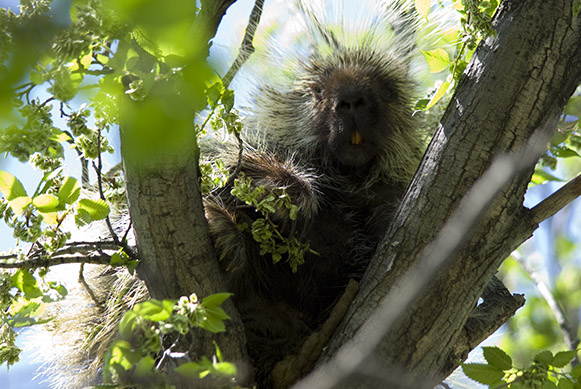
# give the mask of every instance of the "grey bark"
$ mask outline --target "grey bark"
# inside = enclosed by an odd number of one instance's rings
[[[362,282],[360,291],[345,319],[326,349],[322,360],[327,361],[351,338],[364,338],[369,335],[364,324],[383,301],[396,298],[398,293],[393,287],[420,258],[422,252],[444,226],[462,199],[499,154],[519,150],[537,129],[545,134],[545,140],[551,134],[559,114],[581,80],[581,21],[579,15],[572,15],[573,1],[554,1],[534,0],[529,2],[503,1],[493,24],[498,33],[497,38],[490,38],[479,47],[465,73],[402,203],[394,223],[381,244]],[[418,387],[418,383],[435,384],[445,377],[469,351],[457,345],[465,335],[465,326],[481,294],[503,260],[533,233],[539,222],[523,204],[524,195],[534,166],[533,162],[523,173],[517,174],[490,203],[485,213],[465,236],[463,244],[448,259],[448,266],[434,275],[431,283],[397,320],[365,361],[365,365],[376,364],[393,372],[409,371],[409,378],[398,377],[396,386]],[[341,382],[343,387],[369,387],[378,383],[352,374],[352,379]]]
[[[121,134],[122,153],[126,180],[126,186],[130,213],[136,238],[139,260],[138,275],[144,279],[151,297],[158,299],[174,299],[196,293],[200,299],[214,293],[227,291],[210,239],[201,199],[198,170],[198,152],[196,135],[193,126],[194,111],[177,118],[168,112],[166,124],[170,128],[158,128],[153,132],[160,142],[152,144],[151,139],[141,140],[150,132],[140,128],[145,122],[139,117],[148,117],[148,104],[126,101]],[[226,333],[216,334],[201,330],[190,336],[190,349],[195,351],[192,360],[197,360],[203,356],[211,357],[216,353],[214,341],[218,344],[225,359],[239,364],[240,383],[248,379],[248,372],[243,370],[247,365],[246,340],[239,315],[229,298],[221,305],[232,319],[226,321],[227,329]],[[227,9],[234,1],[208,1],[203,1],[204,11],[199,16],[206,34],[198,37],[207,41],[214,35],[221,19]]]

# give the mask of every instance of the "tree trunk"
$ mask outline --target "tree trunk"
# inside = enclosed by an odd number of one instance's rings
[[[533,233],[540,221],[535,213],[523,206],[523,200],[538,154],[526,162],[526,166],[508,182],[487,206],[484,215],[473,221],[471,231],[464,231],[463,241],[446,257],[447,266],[431,276],[431,283],[405,309],[388,330],[379,320],[369,320],[380,307],[388,313],[408,287],[399,281],[411,275],[423,256],[429,265],[431,253],[442,249],[431,244],[476,182],[500,154],[518,152],[536,130],[545,144],[552,133],[565,104],[581,80],[581,17],[572,14],[573,0],[546,1],[534,0],[528,2],[503,1],[493,23],[498,35],[482,43],[472,58],[401,205],[395,221],[380,245],[364,278],[358,295],[320,360],[327,361],[353,337],[352,345],[377,336],[378,342],[371,345],[372,349],[344,348],[364,352],[362,356],[352,353],[350,359],[365,361],[359,366],[366,366],[366,374],[392,379],[395,372],[409,372],[405,380],[399,374],[395,386],[419,387],[420,381],[429,386],[445,378],[474,345],[458,343],[466,340],[465,325],[485,287],[504,259]],[[333,384],[339,384],[347,360],[339,354],[329,366],[336,378]],[[369,387],[375,381],[352,375],[350,380],[341,381],[342,387]],[[388,375],[369,366],[390,367]]]
[[[176,101],[166,94],[174,89],[161,84],[143,101],[135,102],[125,98],[122,108],[122,120],[121,143],[129,208],[136,239],[140,262],[137,273],[146,283],[150,296],[157,299],[175,299],[195,293],[200,299],[214,293],[227,291],[209,235],[202,202],[199,181],[197,135],[194,130],[194,110],[200,110],[204,107],[171,106]],[[238,363],[241,383],[250,378],[244,368],[248,366],[246,348],[246,340],[239,314],[229,298],[221,305],[232,319],[226,321],[227,331],[218,335],[199,329],[192,335],[190,349],[196,352],[191,359],[198,360],[203,356],[212,357],[216,353],[214,341],[218,344],[225,359]],[[225,1],[206,0],[196,25],[201,34],[198,38],[206,42],[213,36],[224,13],[233,0]],[[203,58],[207,55],[206,51],[198,54]]]

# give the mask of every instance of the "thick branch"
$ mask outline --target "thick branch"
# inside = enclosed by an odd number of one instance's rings
[[[555,123],[565,104],[581,80],[581,17],[572,15],[572,0],[564,0],[548,3],[542,0],[533,0],[525,4],[518,1],[503,1],[494,24],[499,34],[479,47],[465,73],[402,203],[392,227],[381,244],[361,284],[361,290],[343,324],[328,346],[327,358],[355,334],[361,340],[372,335],[363,328],[378,330],[365,321],[383,302],[402,298],[406,285],[394,286],[424,257],[425,249],[447,222],[462,199],[498,153],[514,151],[521,147],[536,129],[546,130],[544,136],[552,135],[548,123]],[[518,173],[487,207],[484,217],[473,229],[469,239],[450,255],[449,265],[423,293],[398,316],[398,321],[383,338],[373,357],[384,366],[409,371],[415,380],[440,381],[448,368],[449,357],[479,296],[501,262],[519,245],[530,236],[537,224],[528,219],[522,203],[534,166],[532,162],[524,173]],[[345,381],[341,384],[361,387],[370,382]]]

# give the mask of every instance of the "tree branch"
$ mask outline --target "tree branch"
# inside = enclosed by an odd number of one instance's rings
[[[244,37],[242,41],[238,56],[226,74],[223,78],[223,84],[225,88],[230,84],[235,75],[242,66],[248,59],[255,50],[253,43],[254,36],[260,20],[264,4],[264,0],[256,0],[250,16]]]
[[[531,235],[532,228],[522,203],[534,167],[533,163],[515,176],[487,206],[483,217],[473,228],[468,240],[461,244],[445,243],[451,249],[448,264],[415,301],[408,298],[413,279],[411,269],[429,270],[418,263],[434,267],[434,253],[426,249],[442,229],[465,236],[466,231],[450,231],[450,221],[468,192],[475,192],[474,184],[491,165],[498,154],[514,152],[522,147],[536,129],[548,130],[545,136],[550,136],[554,128],[547,124],[556,122],[565,104],[581,80],[581,17],[573,13],[573,0],[556,0],[550,4],[540,0],[530,0],[527,4],[514,0],[504,0],[492,24],[499,34],[482,43],[475,52],[446,111],[388,232],[382,241],[360,285],[360,291],[345,319],[324,352],[326,358],[336,355],[338,360],[329,375],[342,380],[339,385],[355,388],[379,383],[374,381],[348,380],[343,369],[351,367],[358,361],[380,360],[383,366],[410,372],[412,379],[439,383],[448,368],[448,360],[480,295],[502,261]],[[370,336],[392,314],[398,319],[376,347]],[[387,311],[407,299],[412,303],[403,310]],[[357,353],[362,350],[375,352],[370,359]],[[446,240],[458,240],[458,236],[449,234]],[[402,385],[417,388],[413,380]],[[339,349],[346,344],[354,347],[349,354],[349,347]]]
[[[579,339],[577,335],[577,329],[571,326],[565,312],[560,305],[549,288],[538,273],[531,267],[527,263],[517,251],[512,255],[529,275],[539,291],[549,306],[555,317],[563,334],[564,340],[569,350],[576,350],[579,343]],[[578,358],[576,355],[575,359],[578,364]]]
[[[427,245],[419,256],[419,260],[414,264],[397,280],[390,293],[381,300],[373,313],[349,342],[343,346],[333,358],[318,371],[300,382],[295,388],[332,388],[340,384],[342,380],[362,366],[385,335],[396,323],[403,314],[435,278],[454,257],[453,253],[470,237],[469,232],[486,211],[489,204],[516,174],[534,164],[544,148],[551,132],[544,129],[535,134],[526,146],[511,155],[499,156],[474,185],[433,241]],[[507,312],[513,312],[525,303],[523,296],[512,298],[508,292],[509,298],[504,299],[504,303],[497,306],[490,304],[482,307],[480,311],[490,313],[495,315],[494,325],[499,326],[510,317]],[[482,326],[471,325],[474,334],[466,334],[467,338],[464,344],[475,346],[472,341],[482,336],[492,325]],[[556,125],[556,120],[551,120],[546,124],[547,128]]]
[[[23,260],[18,260],[19,256],[17,253],[0,256],[0,261],[12,261],[10,262],[0,262],[0,268],[32,268],[47,267],[55,265],[76,263],[109,264],[113,253],[121,248],[113,242],[73,242],[69,243],[64,247],[49,255],[39,251],[34,252]],[[104,252],[109,251],[109,253]]]
[[[545,199],[543,200],[530,210],[532,222],[538,224],[552,216],[581,195],[581,174],[570,181],[565,185]]]

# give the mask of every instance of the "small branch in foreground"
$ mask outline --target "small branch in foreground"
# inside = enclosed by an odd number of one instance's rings
[[[535,284],[537,288],[549,306],[555,317],[563,334],[564,340],[569,350],[576,350],[580,342],[577,336],[577,329],[572,327],[565,312],[554,296],[550,289],[539,274],[531,267],[527,263],[518,252],[512,253],[512,255],[529,275]],[[577,365],[579,362],[577,354],[572,364]]]
[[[84,277],[84,267],[85,263],[81,263],[79,271],[79,275],[78,280],[85,289],[91,298],[95,303],[95,304],[101,308],[103,307],[103,302],[99,301],[95,293],[92,288],[86,281]]]
[[[542,201],[530,210],[533,222],[537,223],[537,224],[552,216],[581,195],[581,174],[570,181],[554,193]]]
[[[248,59],[255,50],[253,43],[254,36],[261,17],[264,1],[265,0],[256,0],[250,16],[246,31],[237,57],[232,65],[222,80],[224,87],[227,87],[231,82],[237,72]]]
[[[0,268],[36,268],[62,264],[77,263],[109,264],[111,259],[111,255],[102,251],[104,250],[116,252],[120,247],[113,242],[71,242],[64,247],[58,250],[49,256],[44,253],[38,251],[24,259],[18,260],[19,254],[14,253],[0,256]]]
[[[111,260],[111,256],[107,254],[95,254],[88,256],[81,253],[77,255],[59,255],[48,258],[44,258],[40,257],[36,258],[31,258],[20,261],[8,263],[0,262],[0,268],[10,269],[11,268],[33,268],[48,267],[63,264],[81,263],[102,264],[109,264]],[[6,258],[0,258],[1,260]]]

